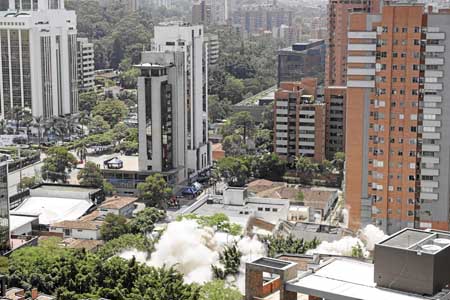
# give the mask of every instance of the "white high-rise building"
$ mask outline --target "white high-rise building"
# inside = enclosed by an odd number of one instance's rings
[[[170,183],[181,183],[187,178],[186,159],[187,154],[186,141],[186,124],[185,61],[183,52],[143,52],[141,63],[138,67],[141,71],[138,82],[139,152],[139,170],[162,173]]]
[[[47,117],[71,114],[78,111],[78,85],[77,62],[77,32],[76,15],[74,11],[67,11],[64,7],[64,0],[2,0],[0,4],[0,104],[0,118],[7,118],[14,107],[23,107],[31,109],[33,115]]]
[[[94,44],[89,42],[87,38],[78,38],[77,41],[78,68],[78,79],[79,87],[80,91],[89,91],[94,89],[95,83],[95,73],[94,50]]]
[[[204,33],[202,25],[193,26],[189,24],[177,22],[173,23],[165,23],[155,27],[155,32],[153,42],[153,50],[161,52],[169,51],[174,52],[178,51],[184,53],[185,67],[186,115],[186,136],[187,152],[186,167],[190,178],[202,171],[208,169],[211,165],[211,149],[208,139],[208,88],[207,84],[208,72],[208,51],[207,46],[204,42]]]

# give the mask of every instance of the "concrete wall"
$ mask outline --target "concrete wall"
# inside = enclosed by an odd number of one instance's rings
[[[50,227],[50,232],[62,233],[64,236],[64,238],[72,238],[90,240],[99,240],[100,238],[100,230],[96,230],[76,229],[70,229],[70,235],[66,235],[64,232],[64,228],[56,228]]]

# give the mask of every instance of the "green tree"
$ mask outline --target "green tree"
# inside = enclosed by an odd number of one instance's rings
[[[219,261],[222,267],[220,267],[213,265],[212,268],[215,278],[218,279],[224,280],[230,275],[237,275],[239,272],[242,254],[239,250],[236,243],[230,245],[226,245],[219,255]]]
[[[161,174],[155,174],[147,177],[143,183],[139,183],[137,187],[140,195],[139,197],[140,201],[144,202],[147,207],[157,207],[163,209],[167,209],[167,203],[172,196],[172,190],[167,183],[164,178]]]
[[[262,115],[263,121],[263,128],[273,132],[274,124],[274,105],[273,103],[271,104],[266,106],[264,110]]]
[[[93,108],[92,113],[94,117],[101,116],[112,128],[123,119],[127,114],[128,110],[124,102],[120,100],[116,99],[112,100],[99,101],[95,107]]]
[[[334,161],[333,161],[335,165],[338,170],[343,171],[344,167],[345,159],[345,153],[343,152],[336,152],[334,156]]]
[[[357,243],[356,245],[352,247],[352,251],[351,256],[357,258],[363,258],[364,256],[363,250],[360,244],[361,243]]]
[[[103,133],[109,130],[110,129],[110,125],[104,120],[102,116],[98,115],[97,114],[92,120],[89,125],[89,133],[94,134],[99,133]]]
[[[112,130],[113,138],[116,142],[120,142],[120,141],[128,136],[129,132],[128,130],[129,128],[127,125],[121,122],[121,123],[116,124]]]
[[[251,162],[251,167],[254,178],[262,178],[275,181],[277,180],[281,180],[283,176],[286,171],[287,165],[286,161],[279,158],[279,156],[274,153],[268,153],[258,156],[252,157]]]
[[[87,186],[92,186],[100,188],[103,187],[103,182],[104,180],[100,169],[95,163],[91,162],[86,162],[85,167],[78,173],[77,177],[79,181],[80,185]]]
[[[77,162],[76,158],[69,152],[67,148],[56,146],[58,147],[53,147],[48,150],[47,157],[44,159],[42,169],[41,167],[42,176],[44,180],[49,180],[54,182],[59,181],[66,182],[68,173],[76,166]]]
[[[232,115],[229,119],[229,123],[224,126],[228,126],[232,127],[229,130],[233,132],[237,132],[243,136],[243,141],[245,145],[248,137],[252,136],[255,130],[255,123],[254,119],[249,112],[243,111],[244,112],[239,112]],[[227,128],[223,130],[227,131]]]
[[[316,162],[315,164],[312,159],[308,157],[302,156],[298,156],[295,161],[295,165],[297,172],[299,172],[306,178],[310,179],[311,177],[314,173],[319,171],[319,166]]]
[[[258,129],[256,130],[255,139],[255,145],[256,149],[260,152],[272,152],[273,148],[273,131],[268,129]]]
[[[130,229],[127,223],[127,219],[123,216],[109,213],[107,214],[103,223],[100,228],[100,233],[103,239],[107,241],[118,238],[122,235],[129,233]]]
[[[249,177],[249,170],[245,163],[242,159],[233,157],[227,157],[220,160],[217,165],[217,170],[220,176],[224,178],[228,185],[235,187],[241,187],[245,185]]]
[[[231,111],[231,104],[228,99],[222,99],[222,100],[216,95],[211,95],[209,96],[208,107],[209,117],[212,122],[216,122],[217,121],[222,120],[228,117]]]
[[[227,284],[223,281],[215,280],[205,284],[200,291],[200,300],[240,300],[244,297],[240,293],[236,288],[227,286]]]
[[[145,252],[146,251],[150,252],[154,249],[151,241],[143,235],[139,234],[123,234],[116,238],[111,240],[107,241],[104,246],[101,247],[97,253],[101,259],[105,260],[118,254],[127,249],[135,249],[139,251]]]
[[[127,89],[136,89],[137,85],[137,80],[140,74],[140,73],[139,69],[135,68],[131,68],[121,73],[120,78],[121,83],[122,87],[126,88]]]
[[[154,228],[154,224],[164,219],[166,216],[165,212],[152,207],[150,208],[146,208],[138,213],[135,218],[130,221],[130,229],[132,233],[137,234],[141,234],[145,235],[152,232]]]
[[[243,139],[240,135],[236,134],[232,134],[232,135],[227,136],[223,139],[222,144],[222,148],[225,152],[227,156],[237,156],[241,155],[245,153],[246,145],[243,144]]]
[[[84,112],[88,115],[90,115],[90,114],[93,109],[97,104],[98,100],[98,96],[96,92],[92,91],[88,92],[80,93],[79,98],[79,110]]]
[[[33,176],[29,177],[23,177],[19,184],[19,189],[22,190],[28,189],[38,184],[39,182],[38,178],[36,176]]]
[[[268,250],[268,254],[270,257],[274,257],[280,254],[302,254],[306,253],[309,249],[316,249],[321,242],[315,238],[310,241],[306,241],[303,239],[297,239],[290,235],[286,237],[280,235],[278,236],[264,236],[261,240],[266,246]]]
[[[230,75],[226,77],[225,84],[223,87],[221,94],[221,98],[224,99],[229,99],[232,104],[235,104],[243,100],[244,90],[244,86],[243,81],[239,79],[234,77]]]

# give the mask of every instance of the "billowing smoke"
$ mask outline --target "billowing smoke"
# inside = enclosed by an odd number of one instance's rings
[[[252,237],[254,238],[245,237],[238,242],[237,245],[239,250],[242,254],[240,268],[240,272],[235,280],[229,280],[237,286],[241,292],[241,293],[245,293],[245,267],[246,263],[253,261],[266,255],[266,249],[264,245],[258,240],[256,236]]]
[[[375,226],[370,224],[363,229],[358,232],[358,237],[352,237],[348,236],[344,237],[339,240],[331,242],[324,241],[320,243],[316,249],[309,250],[306,254],[326,254],[333,255],[352,256],[352,250],[359,245],[361,247],[362,253],[364,257],[369,257],[370,253],[369,251],[373,251],[375,244],[387,237],[384,232]]]
[[[341,213],[344,227],[347,228],[348,228],[349,222],[349,214],[348,210],[344,208],[345,209],[342,209]]]
[[[352,254],[352,249],[358,245],[362,248],[364,256],[368,256],[368,252],[365,248],[363,242],[359,238],[347,236],[332,242],[322,241],[316,249],[308,250],[307,254],[311,255],[314,254],[323,254],[334,255],[351,256]]]
[[[184,275],[184,279],[186,283],[197,283],[201,284],[213,280],[212,265],[220,266],[219,259],[219,254],[225,245],[237,242],[237,246],[242,255],[239,275],[235,277],[231,275],[226,281],[237,286],[243,293],[245,281],[245,263],[258,259],[266,254],[265,246],[258,240],[256,236],[252,238],[248,237],[240,238],[221,232],[215,232],[210,228],[201,226],[194,220],[183,220],[178,222],[173,222],[169,224],[158,242],[155,246],[155,251],[148,258],[146,253],[131,249],[122,252],[119,256],[125,259],[130,259],[134,256],[137,261],[156,267],[173,266]]]
[[[170,223],[159,241],[156,245],[156,250],[152,253],[151,258],[147,263],[156,267],[173,266],[184,275],[185,281],[188,283],[196,282],[201,284],[212,280],[213,274],[212,275],[211,265],[216,264],[219,259],[219,246],[212,229],[200,227],[196,221],[192,220],[182,220],[184,221]]]
[[[374,250],[375,244],[381,241],[387,237],[383,231],[377,227],[371,224],[368,224],[364,229],[359,232],[359,236],[362,241],[364,241],[367,250],[372,251]]]

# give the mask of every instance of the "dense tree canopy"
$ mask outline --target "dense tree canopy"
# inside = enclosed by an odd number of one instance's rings
[[[99,101],[95,107],[93,108],[92,113],[94,117],[100,116],[112,127],[119,123],[128,113],[128,109],[124,102],[120,100],[116,99],[108,99],[103,101]]]
[[[52,181],[54,182],[59,181],[66,182],[67,180],[68,173],[76,166],[77,162],[76,158],[69,152],[67,148],[61,147],[53,147],[48,150],[47,157],[44,159],[42,168],[41,169],[43,179]]]
[[[140,200],[150,207],[158,207],[163,209],[167,209],[167,203],[170,199],[172,195],[172,190],[167,183],[162,175],[158,174],[153,174],[155,175],[148,176],[144,182],[138,184],[138,190],[140,194]]]
[[[82,250],[63,249],[58,245],[58,241],[52,239],[37,247],[26,247],[16,251],[10,257],[8,282],[10,286],[21,287],[29,291],[33,286],[43,293],[56,295],[58,299],[97,299],[101,297],[109,299],[126,300],[197,300],[200,296],[200,287],[183,283],[183,275],[179,273],[173,268],[159,269],[140,264],[133,259],[129,261],[116,257],[105,260],[96,254],[89,253]]]

